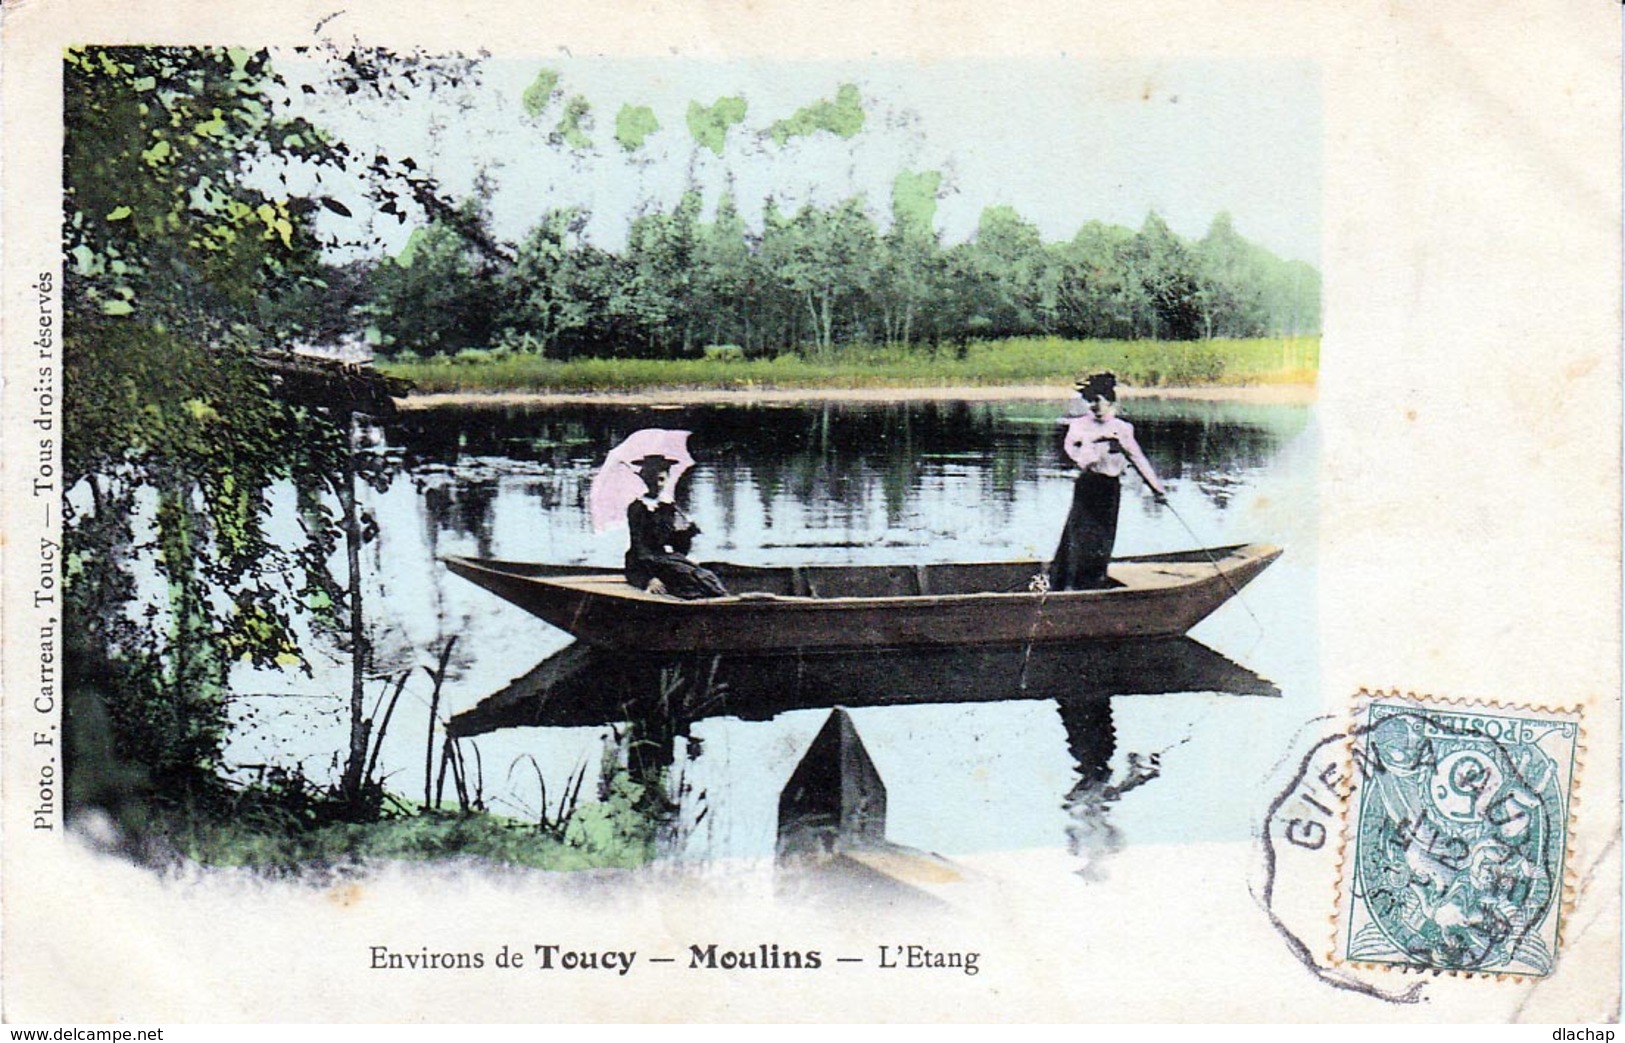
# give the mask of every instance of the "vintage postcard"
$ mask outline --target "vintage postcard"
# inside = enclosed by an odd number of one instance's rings
[[[796,1021],[1597,1023],[1620,1017],[1620,16],[1609,4],[941,4],[281,4],[24,0],[4,8],[3,1015],[10,1023]]]

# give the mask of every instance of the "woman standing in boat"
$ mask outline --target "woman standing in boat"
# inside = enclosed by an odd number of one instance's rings
[[[625,575],[627,582],[638,588],[691,600],[727,596],[728,592],[716,574],[686,557],[699,528],[680,511],[674,501],[662,495],[668,474],[678,461],[660,454],[650,454],[632,462],[646,486],[647,493],[628,504],[627,519],[630,531],[630,545],[625,557]]]
[[[1075,385],[1078,395],[1060,423],[1065,424],[1064,452],[1081,469],[1075,481],[1071,509],[1049,572],[1050,590],[1091,590],[1112,586],[1106,574],[1115,541],[1120,499],[1120,477],[1131,464],[1161,503],[1167,492],[1134,437],[1132,425],[1116,416],[1116,376],[1108,371],[1087,376]]]

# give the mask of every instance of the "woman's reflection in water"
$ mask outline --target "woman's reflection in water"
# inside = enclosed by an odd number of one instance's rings
[[[1058,699],[1057,708],[1067,733],[1068,747],[1076,765],[1077,780],[1062,801],[1070,822],[1065,828],[1068,851],[1082,861],[1076,873],[1085,880],[1096,881],[1106,878],[1105,863],[1125,846],[1121,832],[1110,820],[1111,805],[1127,792],[1156,778],[1160,773],[1160,754],[1129,753],[1123,778],[1113,783],[1110,764],[1117,744],[1109,697]]]

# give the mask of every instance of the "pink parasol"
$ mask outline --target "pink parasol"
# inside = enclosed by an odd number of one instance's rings
[[[589,497],[590,513],[594,532],[602,532],[625,522],[628,505],[646,493],[646,486],[634,463],[647,455],[660,455],[675,461],[659,494],[661,500],[671,499],[679,479],[695,463],[686,446],[690,431],[652,428],[635,431],[611,451],[593,481]]]

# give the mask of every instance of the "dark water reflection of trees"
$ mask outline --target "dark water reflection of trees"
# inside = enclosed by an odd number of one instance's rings
[[[451,472],[451,482],[424,483],[425,509],[436,527],[479,538],[490,531],[498,478],[520,478],[526,495],[545,508],[581,506],[589,477],[613,445],[640,427],[656,426],[692,430],[691,449],[714,488],[729,530],[742,510],[763,513],[771,525],[774,502],[783,496],[842,515],[879,508],[894,526],[929,476],[957,469],[978,473],[988,506],[1013,504],[1040,475],[1064,467],[1056,449],[1055,404],[930,401],[906,403],[813,403],[801,406],[698,405],[668,409],[573,405],[503,409],[441,409],[406,415],[388,431],[388,440],[410,475]],[[1227,504],[1234,474],[1260,469],[1307,418],[1305,407],[1256,407],[1142,400],[1124,404],[1154,465],[1164,477],[1193,483],[1220,510]],[[759,501],[746,507],[737,496],[748,478]]]

